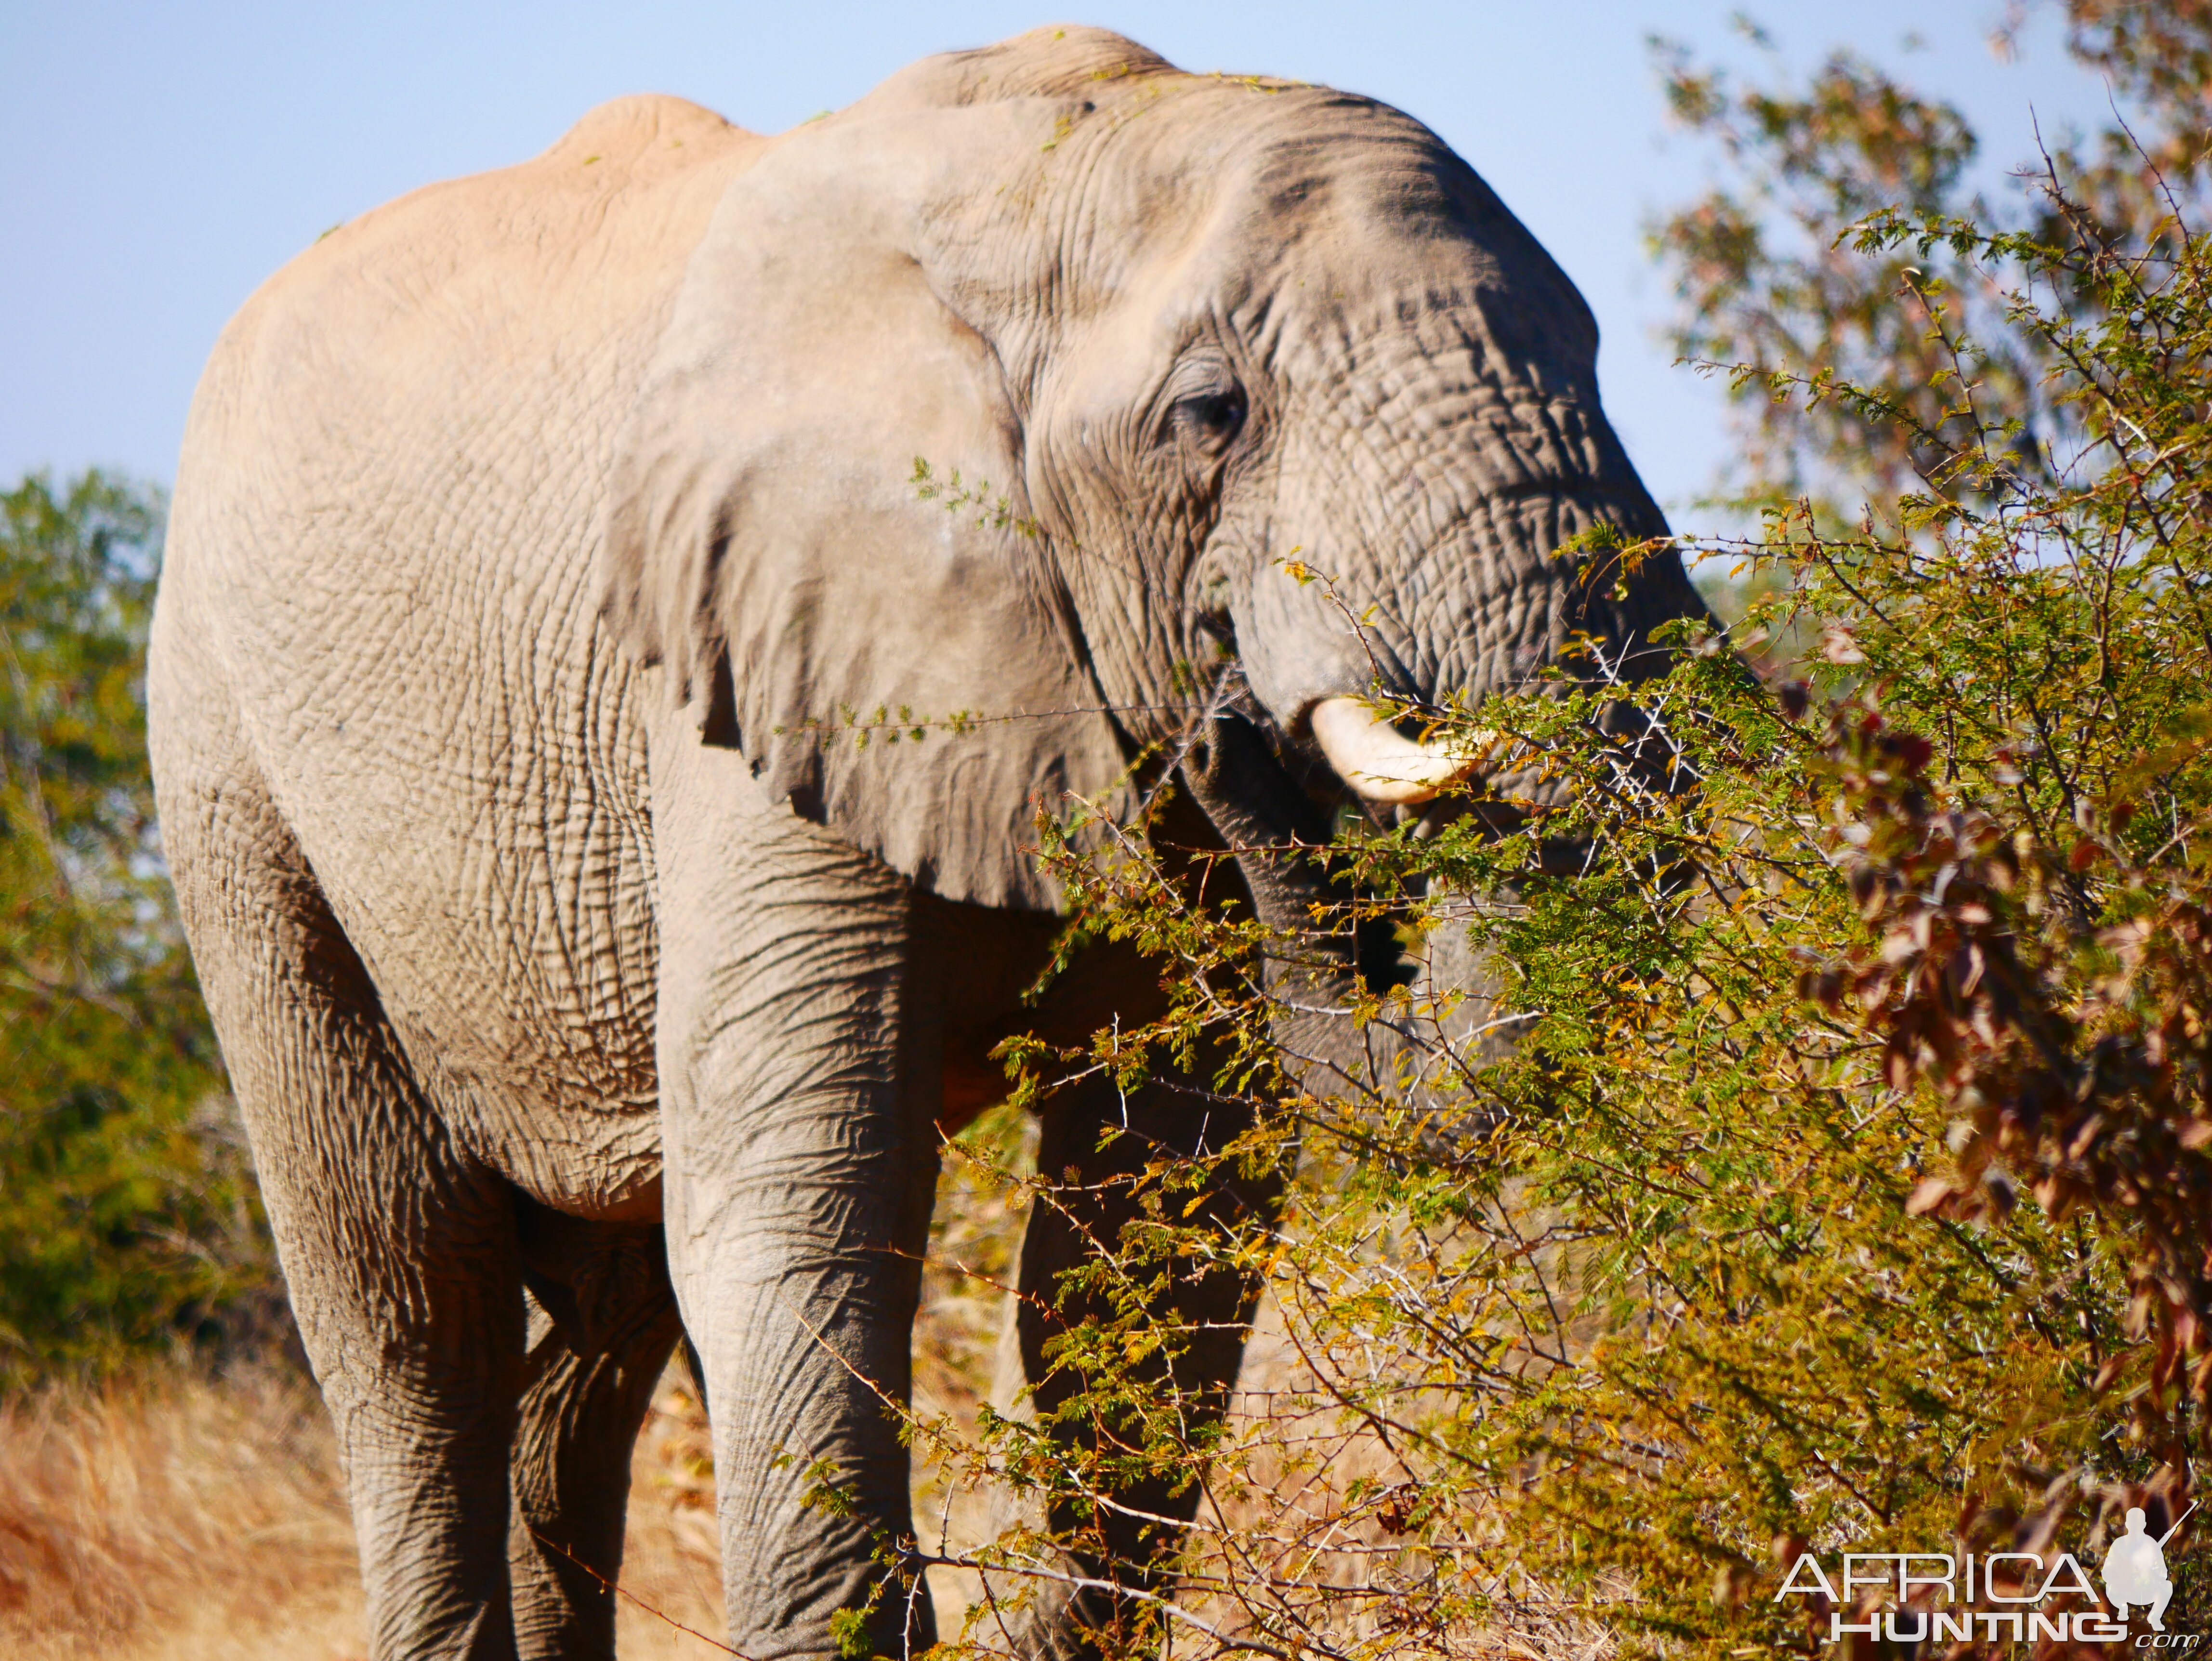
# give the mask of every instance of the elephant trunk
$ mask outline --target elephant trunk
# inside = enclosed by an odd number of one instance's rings
[[[1425,1101],[1448,1095],[1469,1063],[1495,1050],[1494,999],[1459,929],[1439,929],[1418,961],[1407,962],[1399,946],[1395,918],[1349,916],[1348,895],[1320,852],[1330,842],[1328,814],[1308,798],[1277,761],[1259,727],[1240,715],[1215,717],[1206,738],[1185,761],[1182,773],[1196,800],[1237,859],[1258,918],[1279,937],[1264,964],[1265,987],[1274,1009],[1276,1045],[1298,1085],[1321,1094],[1409,1088]],[[1395,989],[1408,995],[1364,1024],[1352,1019],[1351,1007],[1364,995]],[[1316,906],[1345,920],[1316,925]]]

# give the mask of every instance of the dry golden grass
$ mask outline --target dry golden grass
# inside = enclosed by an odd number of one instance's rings
[[[272,1367],[213,1379],[179,1372],[0,1404],[0,1656],[21,1661],[361,1661],[366,1653],[354,1542],[331,1429],[311,1386],[289,1372]],[[678,1626],[720,1638],[724,1631],[705,1421],[678,1370],[671,1370],[635,1453],[617,1642],[626,1661],[704,1661],[724,1652]],[[916,1345],[917,1404],[971,1420],[988,1384],[1005,1279],[1020,1221],[970,1164],[948,1158]],[[916,1515],[930,1535],[948,1516],[954,1544],[980,1539],[983,1509],[973,1494],[945,1495],[927,1468],[917,1469]],[[951,1621],[965,1602],[963,1590],[948,1577],[934,1589]]]
[[[60,1391],[0,1411],[0,1652],[16,1661],[356,1661],[366,1655],[354,1545],[330,1430],[310,1387],[273,1371],[217,1381],[179,1375],[80,1392]],[[626,1600],[618,1617],[622,1653],[641,1661],[696,1661],[720,1652],[714,1645],[682,1634],[672,1621],[714,1634],[721,1628],[716,1548],[689,1459],[698,1430],[689,1399],[671,1382],[639,1446],[623,1587],[669,1619]]]
[[[215,1382],[179,1377],[112,1385],[94,1393],[59,1391],[0,1409],[0,1652],[27,1661],[161,1655],[195,1660],[278,1654],[334,1658],[362,1651],[353,1544],[326,1425],[311,1390],[273,1372]]]

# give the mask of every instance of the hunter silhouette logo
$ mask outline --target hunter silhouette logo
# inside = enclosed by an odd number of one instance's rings
[[[2148,1622],[2154,1632],[2165,1631],[2162,1616],[2173,1592],[2165,1566],[2163,1549],[2197,1506],[2194,1501],[2166,1532],[2154,1540],[2147,1536],[2144,1511],[2131,1507],[2125,1514],[2126,1532],[2109,1548],[2102,1569],[2103,1585],[2118,1621],[2126,1621],[2130,1604],[2148,1604]]]

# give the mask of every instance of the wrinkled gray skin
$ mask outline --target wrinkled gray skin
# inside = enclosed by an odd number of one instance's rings
[[[1185,76],[1121,39],[1071,27],[921,63],[848,110],[768,139],[665,98],[609,105],[532,163],[422,192],[339,229],[273,278],[228,329],[198,394],[180,469],[149,684],[167,853],[247,1127],[302,1332],[346,1454],[378,1658],[607,1655],[612,1599],[570,1559],[616,1572],[629,1454],[651,1386],[681,1331],[696,1345],[713,1421],[732,1642],[755,1659],[830,1652],[829,1617],[866,1596],[872,1532],[908,1529],[907,1461],[874,1390],[902,1396],[938,1138],[997,1093],[996,1039],[1037,1025],[1067,1037],[1158,1007],[1155,975],[1108,951],[1080,962],[1040,1010],[1018,1003],[1054,932],[1060,894],[1029,855],[1035,806],[1076,792],[1127,803],[1126,762],[1188,719],[1176,667],[1233,649],[1252,694],[1184,770],[1202,803],[1170,837],[1200,847],[1311,823],[1321,767],[1303,720],[1318,700],[1373,686],[1433,698],[1516,684],[1579,628],[1628,645],[1696,604],[1672,559],[1596,593],[1547,551],[1596,520],[1651,532],[1661,520],[1598,409],[1592,319],[1566,279],[1463,162],[1406,116],[1327,89]],[[1131,1155],[1095,1146],[1107,1099],[1076,1088],[1048,1107],[1042,1167],[1103,1180]],[[878,709],[992,717],[964,734],[859,746],[843,725]],[[1140,1129],[1178,1146],[1226,1133],[1165,1082],[1132,1104]],[[1078,1648],[1111,1600],[1046,1597],[1025,1644]],[[1020,1276],[1037,1288],[1076,1252],[1073,1227],[1039,1207]],[[1310,878],[1249,858],[1247,902],[1295,922]],[[858,1518],[803,1507],[804,1470],[826,1455],[857,1485]],[[879,1648],[928,1641],[927,1597],[884,1605]],[[1249,1287],[1192,1287],[1189,1313],[1240,1322]],[[1231,1378],[1238,1346],[1225,1335],[1184,1362],[1191,1382]],[[1026,1310],[1008,1352],[1034,1378],[1046,1332]],[[1292,552],[1334,577],[1336,593],[1283,573]]]

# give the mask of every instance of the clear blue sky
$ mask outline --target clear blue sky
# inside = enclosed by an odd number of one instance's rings
[[[382,0],[368,4],[0,0],[0,482],[32,467],[106,464],[167,480],[198,368],[222,323],[257,283],[328,227],[422,183],[523,159],[603,99],[644,90],[678,93],[765,131],[850,101],[896,68],[932,51],[983,43],[1046,21],[1094,21],[1133,36],[1188,69],[1268,73],[1333,84],[1382,98],[1425,119],[1485,175],[1579,283],[1601,319],[1603,394],[1630,449],[1661,500],[1677,507],[1709,481],[1727,443],[1716,392],[1677,368],[1656,338],[1670,298],[1641,243],[1644,222],[1698,189],[1712,158],[1667,125],[1645,40],[1656,29],[1733,64],[1757,65],[1717,0],[1238,0],[943,1],[939,3],[650,0]],[[2032,150],[2031,106],[2045,124],[2103,119],[2105,88],[2065,61],[2051,16],[2038,15],[2017,63],[2001,64],[1986,44],[2002,0],[1771,0],[1749,8],[1796,67],[1847,45],[1963,105],[1983,132],[1990,179]]]

